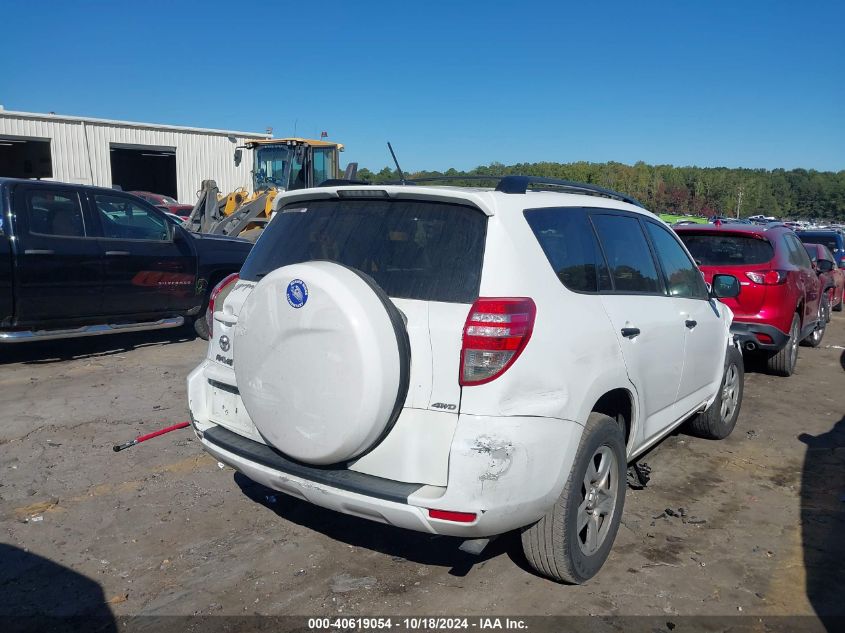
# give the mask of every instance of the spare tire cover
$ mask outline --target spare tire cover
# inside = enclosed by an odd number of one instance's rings
[[[329,261],[313,261],[281,267],[260,280],[243,305],[234,330],[234,366],[239,392],[250,418],[267,442],[292,459],[316,465],[326,465],[351,460],[375,446],[391,430],[407,395],[410,358],[407,333],[399,311],[369,276]]]

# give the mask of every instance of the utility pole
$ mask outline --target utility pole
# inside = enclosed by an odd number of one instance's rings
[[[738,190],[738,198],[736,212],[736,218],[739,219],[740,215],[740,211],[742,199],[743,191],[742,185],[739,185]]]

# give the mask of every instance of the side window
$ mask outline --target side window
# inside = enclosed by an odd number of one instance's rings
[[[301,189],[306,187],[307,181],[306,177],[307,177],[305,166],[303,162],[301,162],[301,155],[295,154],[291,156],[290,178],[288,185],[289,190]]]
[[[700,272],[676,239],[667,229],[652,222],[645,222],[646,226],[666,278],[669,294],[673,296],[709,300],[709,295],[705,282]]]
[[[26,207],[30,232],[36,234],[64,237],[85,237],[86,233],[83,213],[79,196],[76,192],[68,191],[42,190],[31,190],[26,193]]]
[[[631,216],[595,214],[592,218],[609,267],[615,291],[626,293],[662,293],[654,260],[638,220]]]
[[[832,262],[834,264],[834,268],[836,268],[835,259],[829,249],[825,246],[821,245],[819,251],[820,249],[820,259]]]
[[[170,232],[165,219],[150,209],[127,197],[97,193],[94,197],[103,230],[103,234],[105,238],[165,241],[170,240]]]
[[[788,261],[793,265],[800,266],[797,260],[793,243],[789,240],[789,236],[787,234],[783,234],[782,238],[782,242],[786,250],[787,256]]]
[[[326,180],[334,177],[336,170],[334,148],[314,148],[313,153],[314,186],[318,185]]]
[[[802,244],[795,235],[787,233],[788,234],[784,234],[784,239],[788,249],[789,255],[789,261],[793,264],[800,267],[809,268],[813,266],[808,255]]]
[[[562,283],[571,290],[579,292],[593,292],[612,289],[608,271],[586,213],[583,209],[565,209],[545,208],[525,211],[524,215],[553,269]]]
[[[791,235],[790,238],[794,245],[797,255],[798,261],[801,261],[800,265],[806,267],[812,267],[812,262],[811,262],[807,253],[799,239],[795,235]]]

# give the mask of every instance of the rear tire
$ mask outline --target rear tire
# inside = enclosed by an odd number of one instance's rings
[[[791,376],[794,372],[797,363],[798,349],[798,338],[800,335],[800,322],[798,314],[794,314],[790,329],[790,335],[785,346],[774,355],[767,359],[767,368],[769,372],[775,375],[786,377]]]
[[[723,439],[730,435],[735,427],[741,407],[744,389],[744,369],[742,353],[731,344],[727,351],[724,372],[717,397],[707,410],[696,415],[688,421],[687,428],[690,434],[707,439]]]
[[[539,573],[556,581],[577,584],[587,581],[599,571],[608,556],[618,529],[624,505],[626,486],[626,459],[624,435],[618,422],[603,414],[591,413],[586,424],[571,472],[563,491],[554,506],[536,523],[523,529],[521,536],[524,553],[530,565]]]
[[[195,332],[198,337],[204,340],[209,340],[210,334],[206,318],[207,309],[194,319],[193,326]]]

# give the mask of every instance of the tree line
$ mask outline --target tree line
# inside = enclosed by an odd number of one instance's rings
[[[759,214],[784,218],[812,218],[845,221],[845,171],[830,172],[802,169],[766,169],[679,167],[668,165],[651,165],[641,162],[631,165],[614,162],[602,163],[577,162],[571,163],[540,162],[509,165],[494,163],[469,170],[423,171],[405,175],[409,178],[448,177],[457,178],[452,184],[487,186],[483,181],[471,180],[461,181],[461,177],[495,176],[520,174],[564,179],[594,184],[633,196],[654,212],[684,215],[719,215],[736,216],[738,203],[740,218]],[[397,171],[386,167],[380,171],[359,170],[358,177],[373,183],[382,183],[399,179]]]

